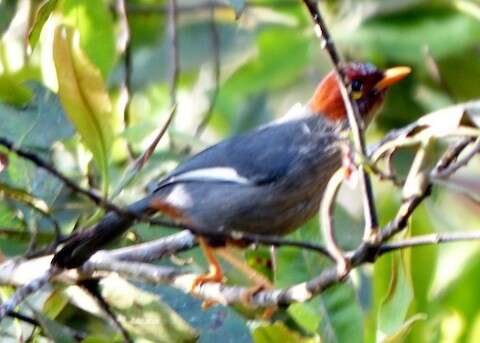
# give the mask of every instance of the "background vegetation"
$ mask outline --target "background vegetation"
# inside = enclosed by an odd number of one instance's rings
[[[176,44],[172,39],[167,2],[151,0],[126,1],[130,39],[129,47],[125,49],[125,23],[118,8],[120,2],[101,0],[0,0],[0,134],[51,161],[56,167],[82,185],[97,190],[120,205],[139,198],[162,176],[188,155],[224,137],[244,131],[285,114],[294,103],[307,101],[318,81],[331,68],[313,33],[311,21],[300,1],[282,0],[177,1]],[[475,342],[480,340],[480,251],[477,243],[460,243],[452,245],[430,246],[384,256],[376,264],[355,270],[350,280],[323,293],[310,302],[278,310],[270,322],[260,320],[258,313],[219,305],[202,311],[199,300],[163,285],[151,286],[111,277],[101,281],[102,293],[135,339],[148,341],[255,342],[342,342],[398,340],[417,342]],[[451,104],[480,97],[480,3],[474,0],[438,1],[404,0],[323,1],[321,5],[336,42],[346,59],[372,62],[379,66],[410,65],[414,74],[389,92],[386,105],[368,133],[368,142],[375,142],[389,130],[408,124],[420,115]],[[86,227],[101,215],[93,204],[67,190],[62,183],[25,161],[0,149],[0,259],[23,255],[56,240],[56,224],[64,236],[76,227]],[[122,337],[78,286],[50,287],[32,297],[21,309],[39,320],[41,329],[10,318],[0,324],[1,339],[41,341],[45,338],[68,341],[73,331],[87,333],[86,342],[122,341]],[[465,189],[475,196],[480,189],[478,160],[453,179],[447,187],[438,187],[412,218],[408,234],[479,229],[479,202],[463,193]],[[289,247],[277,250],[278,271],[271,276],[268,250],[246,251],[246,260],[272,278],[279,288],[313,277],[328,264],[320,256]],[[356,247],[362,235],[362,216],[357,193],[347,188],[340,195],[341,208],[336,214],[339,241],[345,249]],[[173,104],[177,104],[174,120],[146,166],[132,179],[127,171],[133,158],[143,153],[171,114]],[[389,183],[374,181],[382,224],[391,219],[401,197]],[[126,245],[167,235],[173,231],[139,225],[118,244]],[[193,250],[161,264],[186,263],[185,268],[200,270],[206,268],[200,252]],[[292,235],[296,239],[321,242],[317,218]],[[407,168],[411,157],[406,151],[395,160],[398,169]],[[230,267],[225,265],[229,283],[244,283]],[[9,286],[1,286],[0,293],[4,299],[13,291]],[[205,130],[198,129],[209,116]]]

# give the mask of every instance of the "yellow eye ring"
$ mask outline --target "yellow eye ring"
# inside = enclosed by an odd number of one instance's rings
[[[352,93],[351,91],[351,96],[353,100],[357,100],[361,98],[363,94],[361,91],[353,91]]]

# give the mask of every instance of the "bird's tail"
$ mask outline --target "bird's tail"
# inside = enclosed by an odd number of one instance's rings
[[[120,236],[134,223],[135,218],[131,216],[122,216],[114,212],[110,212],[98,223],[91,229],[82,232],[72,237],[54,256],[52,260],[52,265],[62,268],[76,268],[80,266],[92,256],[96,252],[106,246],[106,245]],[[150,204],[153,196],[149,196],[134,203],[127,207],[127,211],[139,215],[149,214],[152,210]]]

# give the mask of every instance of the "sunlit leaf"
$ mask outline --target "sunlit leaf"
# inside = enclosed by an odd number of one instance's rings
[[[198,334],[183,319],[154,295],[141,290],[135,287],[119,277],[109,277],[101,280],[102,294],[115,311],[120,321],[129,332],[134,336],[156,342],[194,342]]]
[[[227,342],[251,342],[251,334],[244,316],[233,308],[229,306],[216,305],[208,309],[202,308],[202,300],[196,298],[177,289],[163,285],[159,285],[143,284],[142,289],[159,297],[187,321],[191,325],[196,329],[199,334],[199,342],[214,342],[218,341]]]
[[[386,290],[386,294],[378,312],[377,333],[377,342],[382,342],[388,337],[401,329],[404,325],[408,309],[413,299],[413,292],[411,286],[410,275],[406,273],[410,270],[406,267],[405,257],[401,257],[403,253],[393,253],[391,256],[391,264],[389,285]]]
[[[85,52],[89,59],[101,72],[102,75],[105,79],[109,74],[115,62],[115,43],[114,24],[108,1],[90,0],[84,0],[80,1],[74,0],[66,0],[62,2],[63,9],[67,23],[73,26],[79,31],[80,39],[80,46]]]
[[[289,343],[317,343],[321,342],[320,337],[316,336],[310,337],[302,337],[299,333],[289,329],[286,325],[281,322],[276,322],[272,324],[262,324],[256,327],[252,331],[252,338],[255,343],[272,343],[276,342]]]
[[[103,80],[97,68],[90,63],[79,47],[78,35],[70,28],[61,25],[56,28],[53,51],[59,87],[58,91],[61,102],[74,126],[93,155],[94,160],[102,175],[105,191],[108,184],[108,161],[113,138],[112,119],[112,105]]]
[[[65,307],[68,303],[68,297],[60,290],[54,290],[47,298],[43,305],[42,313],[49,318],[53,319],[56,318]]]
[[[30,89],[23,84],[22,78],[17,75],[4,74],[0,74],[0,100],[6,103],[17,106],[22,106],[26,104],[31,99],[33,94]],[[0,50],[1,52],[1,45]]]
[[[384,343],[399,343],[404,342],[405,339],[409,333],[413,326],[415,324],[419,321],[426,320],[427,316],[424,314],[416,314],[405,321],[399,329],[395,332],[381,341]]]
[[[35,14],[34,20],[32,26],[30,27],[30,31],[28,36],[31,47],[34,48],[37,43],[44,25],[47,20],[56,6],[58,1],[56,0],[44,0],[39,6]]]

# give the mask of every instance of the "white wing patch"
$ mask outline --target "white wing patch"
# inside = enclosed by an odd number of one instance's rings
[[[248,179],[239,175],[235,169],[228,167],[213,167],[209,168],[203,168],[190,171],[177,175],[168,180],[168,183],[174,183],[184,181],[209,181],[216,182],[214,181],[230,182],[247,185],[252,183]]]
[[[174,186],[172,190],[165,199],[167,203],[180,208],[183,208],[192,206],[193,202],[193,201],[190,195],[185,189],[185,185],[179,184]]]

